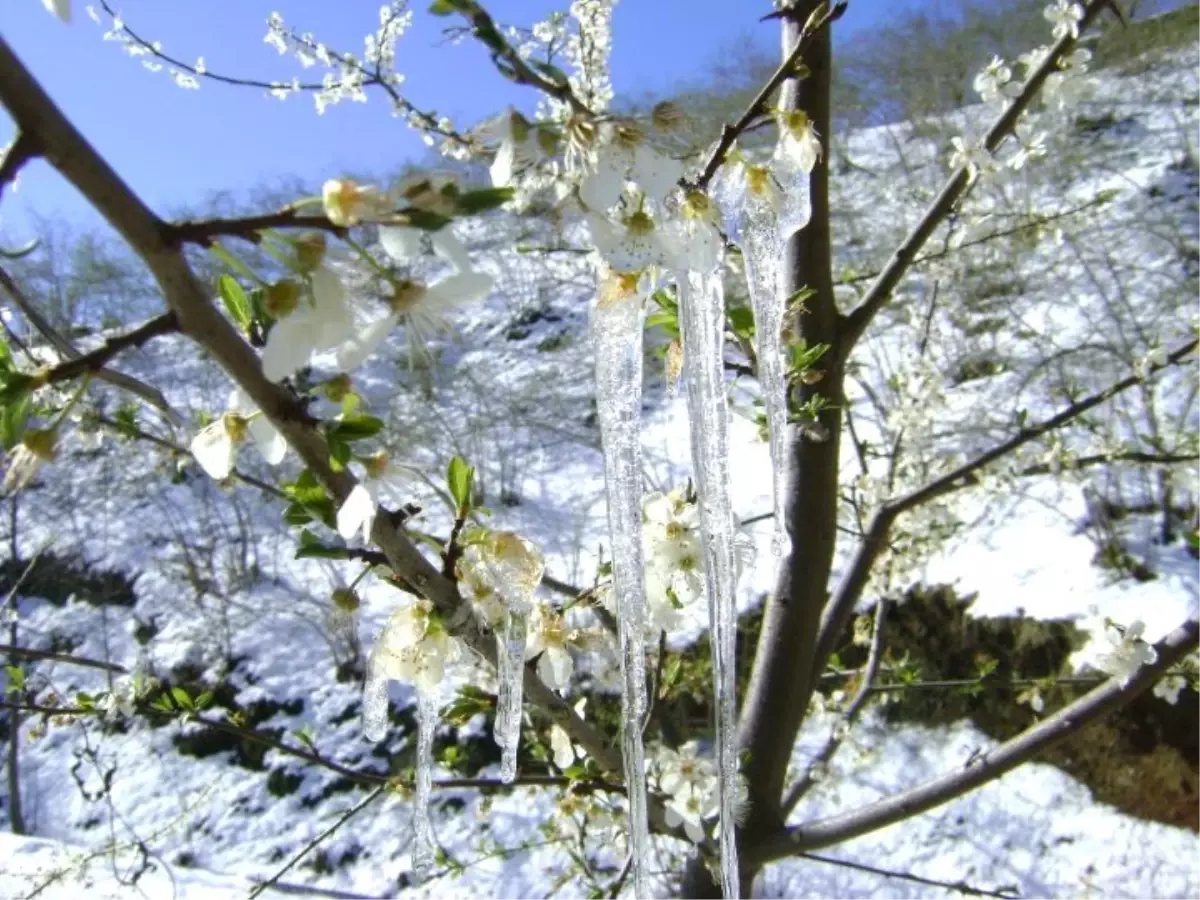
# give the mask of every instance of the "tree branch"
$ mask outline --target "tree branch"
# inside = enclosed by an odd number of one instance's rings
[[[847,6],[846,0],[837,0],[833,4],[827,5],[823,14],[812,18],[804,24],[792,49],[756,95],[736,122],[732,126],[723,124],[717,144],[709,155],[699,176],[689,186],[697,190],[704,190],[716,174],[736,140],[755,120],[765,113],[766,105],[774,93],[788,79],[796,76],[798,67],[814,36],[825,26],[840,18]]]
[[[978,482],[978,471],[1032,441],[1059,428],[1120,393],[1142,382],[1143,378],[1132,375],[1071,405],[1043,422],[1021,430],[1010,439],[977,456],[948,473],[898,499],[887,502],[877,511],[838,589],[822,615],[815,664],[819,675],[846,626],[861,595],[873,565],[885,546],[891,527],[900,515],[930,501]],[[1200,341],[1192,340],[1170,353],[1164,362],[1150,366],[1147,373],[1154,373],[1179,362],[1195,350]]]
[[[254,243],[262,241],[260,231],[277,228],[298,228],[329,232],[339,237],[344,237],[349,233],[347,228],[336,225],[323,215],[301,215],[299,206],[288,206],[274,212],[242,217],[190,220],[166,225],[168,241],[179,244],[191,243],[209,247],[215,238],[222,236],[236,237]]]
[[[1021,895],[1015,886],[1002,886],[994,890],[974,886],[963,880],[955,882],[941,881],[906,872],[884,869],[853,861],[833,858],[811,853],[797,854],[802,858],[894,879],[945,889],[967,895],[998,898],[1002,900],[1011,900]]]
[[[915,227],[898,246],[858,307],[845,318],[845,338],[851,346],[856,343],[909,269],[924,245],[966,192],[971,183],[968,166],[963,164],[952,174]],[[1028,78],[1020,94],[1011,101],[985,135],[983,145],[990,152],[994,152],[1013,129],[1020,117],[1037,96],[1047,78],[1058,70],[1058,62],[1077,45],[1077,40],[1067,34],[1055,44],[1043,62]],[[1084,3],[1084,14],[1078,25],[1081,34],[1113,0],[1091,0]]]
[[[144,323],[133,331],[108,339],[100,347],[45,370],[42,375],[46,384],[70,380],[89,372],[99,376],[104,367],[115,357],[127,349],[140,347],[155,337],[179,331],[179,324],[174,313],[169,312]]]
[[[1158,661],[1139,669],[1126,685],[1115,677],[1021,734],[980,757],[962,770],[953,772],[853,811],[813,822],[795,826],[746,848],[747,854],[760,864],[776,859],[838,844],[928,811],[1000,777],[1041,752],[1075,734],[1085,726],[1117,710],[1151,687],[1167,670],[1195,648],[1200,637],[1200,624],[1193,620],[1182,625],[1157,644]]]
[[[6,270],[0,266],[0,284],[29,321],[58,352],[69,360],[76,360],[81,356],[80,352],[45,319]],[[161,411],[168,420],[177,425],[183,425],[183,419],[175,412],[161,392],[139,380],[120,372],[100,368],[94,372],[95,377],[123,390],[133,393]]]
[[[169,230],[71,124],[0,35],[0,98],[19,128],[30,132],[43,146],[47,160],[100,212],[147,264],[184,333],[203,346],[258,407],[324,487],[335,504],[341,505],[358,482],[348,471],[333,471],[327,444],[298,400],[285,388],[266,379],[257,356],[210,301]],[[482,628],[453,581],[444,577],[408,537],[385,516],[377,516],[370,537],[383,551],[391,569],[431,602],[446,622],[455,622],[454,634],[481,658],[495,665],[496,643]],[[533,666],[524,667],[524,696],[593,758],[602,771],[619,775],[624,769],[619,751],[601,730],[575,713],[570,705],[542,682]],[[650,817],[653,827],[665,833],[683,833],[667,827],[662,802],[651,801]]]
[[[19,130],[9,145],[5,149],[3,155],[0,159],[0,197],[8,185],[14,181],[25,164],[41,155],[35,139],[27,132]]]

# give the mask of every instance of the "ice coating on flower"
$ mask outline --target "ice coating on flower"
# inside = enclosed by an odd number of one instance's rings
[[[540,677],[554,690],[565,691],[569,686],[575,663],[568,648],[570,637],[562,616],[545,604],[534,606],[526,649],[526,660],[540,656],[537,669]]]
[[[539,549],[528,540],[512,532],[493,532],[478,544],[469,564],[459,566],[458,577],[462,581],[488,587],[503,604],[504,614],[497,630],[497,668],[499,691],[494,737],[502,752],[500,778],[507,783],[515,779],[522,713],[524,668],[529,622],[533,607],[533,596],[544,572],[544,560]]]
[[[642,725],[647,706],[644,640],[646,629],[646,589],[643,557],[641,432],[640,428],[643,373],[643,298],[637,275],[602,273],[596,301],[592,305],[589,323],[595,358],[595,389],[605,469],[606,492],[622,682],[622,745],[628,802],[634,888],[638,897],[649,896],[647,871],[650,845]]]
[[[802,110],[777,111],[776,117],[779,128],[779,141],[776,147],[775,159],[789,164],[805,174],[810,173],[822,156],[820,137],[808,115]]]

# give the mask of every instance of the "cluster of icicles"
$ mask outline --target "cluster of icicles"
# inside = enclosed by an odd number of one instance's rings
[[[641,429],[640,424],[643,366],[644,298],[636,295],[592,304],[590,327],[595,355],[596,396],[603,447],[623,690],[622,746],[627,790],[633,888],[637,897],[649,897],[650,837],[642,726],[648,705],[645,664],[646,606],[643,550]],[[737,572],[734,543],[736,524],[731,497],[728,455],[728,416],[723,363],[724,317],[723,261],[719,253],[710,271],[684,270],[673,272],[678,294],[693,463],[701,516],[705,578],[713,650],[722,891],[727,899],[739,896],[735,811],[739,791],[736,735],[735,654]],[[717,187],[717,200],[726,212],[725,227],[741,246],[757,336],[758,373],[767,418],[774,483],[774,555],[785,555],[790,547],[784,519],[787,431],[786,361],[782,335],[786,302],[782,270],[786,238],[806,224],[810,214],[807,174],[781,167],[775,173],[792,183],[779,184],[775,204],[741,192],[734,202]],[[524,541],[509,554],[493,557],[491,579],[508,610],[496,640],[499,699],[494,738],[502,749],[501,778],[510,783],[515,777],[521,715],[526,629],[533,593],[542,575],[541,557]],[[413,870],[419,880],[432,869],[435,845],[428,810],[433,765],[431,748],[437,713],[435,704],[419,690]],[[387,667],[370,666],[366,695],[386,700]],[[364,731],[376,741],[386,734],[386,711]]]

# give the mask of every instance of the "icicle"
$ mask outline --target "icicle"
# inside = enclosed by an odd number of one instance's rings
[[[415,880],[420,883],[426,880],[432,872],[435,859],[435,842],[429,812],[433,766],[432,747],[434,734],[438,721],[438,706],[433,698],[417,690],[417,727],[416,780],[413,804],[413,822],[414,840],[412,852],[412,868]]]
[[[389,678],[378,663],[377,655],[374,651],[368,660],[367,671],[363,692],[362,721],[362,732],[368,740],[375,742],[381,741],[386,737],[388,721],[388,692]]]
[[[515,779],[517,770],[517,758],[523,707],[523,679],[528,617],[528,608],[518,608],[513,604],[507,609],[503,633],[497,640],[497,665],[499,684],[498,704],[494,728],[494,737],[502,752],[500,777],[503,782],[510,783]]]
[[[492,535],[488,551],[483,555],[487,576],[506,606],[505,623],[497,644],[497,666],[499,685],[498,705],[493,736],[502,749],[500,778],[507,784],[515,780],[523,707],[523,677],[529,617],[532,609],[533,596],[544,572],[544,561],[540,552],[533,544],[512,532],[498,532]]]
[[[613,569],[613,590],[617,605],[623,682],[622,711],[622,738],[632,855],[632,872],[636,897],[649,897],[648,866],[650,848],[642,725],[647,705],[644,648],[646,622],[643,549],[640,421],[643,373],[642,300],[636,289],[611,295],[603,287],[591,313],[591,330],[596,362],[596,397],[605,463],[606,488]]]
[[[774,528],[771,545],[774,556],[785,557],[791,548],[786,526],[786,503],[788,460],[788,412],[786,374],[782,333],[786,299],[781,293],[779,271],[783,248],[775,219],[767,207],[748,220],[742,230],[743,257],[755,326],[758,374],[767,419],[770,456],[772,464]]]
[[[720,838],[722,890],[726,899],[739,897],[739,876],[736,841],[736,808],[738,793],[735,660],[736,616],[735,522],[731,501],[728,454],[728,414],[723,374],[724,300],[720,269],[710,272],[677,272],[693,462],[699,499],[705,552],[706,592],[709,604],[716,706],[716,735],[721,833]]]

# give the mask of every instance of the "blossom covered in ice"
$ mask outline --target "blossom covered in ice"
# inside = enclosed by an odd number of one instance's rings
[[[525,652],[527,661],[538,657],[538,674],[553,690],[564,691],[569,687],[574,668],[574,662],[568,647],[575,636],[565,623],[562,615],[546,604],[538,603],[533,609]]]
[[[233,391],[229,400],[229,411],[204,428],[193,438],[190,448],[197,461],[213,479],[222,480],[228,477],[232,470],[237,447],[249,437],[269,465],[279,465],[288,451],[286,442],[274,426],[255,406],[250,398],[239,388]]]
[[[461,654],[458,641],[449,634],[439,619],[434,615],[432,603],[426,599],[414,597],[393,613],[373,649],[368,661],[367,682],[395,680],[414,685],[421,691],[434,692],[443,680],[447,665],[457,660]]]
[[[619,202],[628,182],[635,183],[639,192],[648,199],[661,203],[674,190],[684,171],[683,163],[659,152],[648,143],[644,130],[635,121],[617,120],[602,123],[596,128],[589,147],[577,153],[583,160],[583,166],[586,172],[580,184],[579,195],[584,205],[594,212],[604,213]],[[576,137],[577,145],[584,138]],[[581,135],[587,132],[577,129]]]
[[[779,130],[779,142],[776,147],[775,155],[777,159],[788,163],[804,173],[810,173],[822,156],[820,137],[807,113],[802,110],[781,110],[775,114]]]

